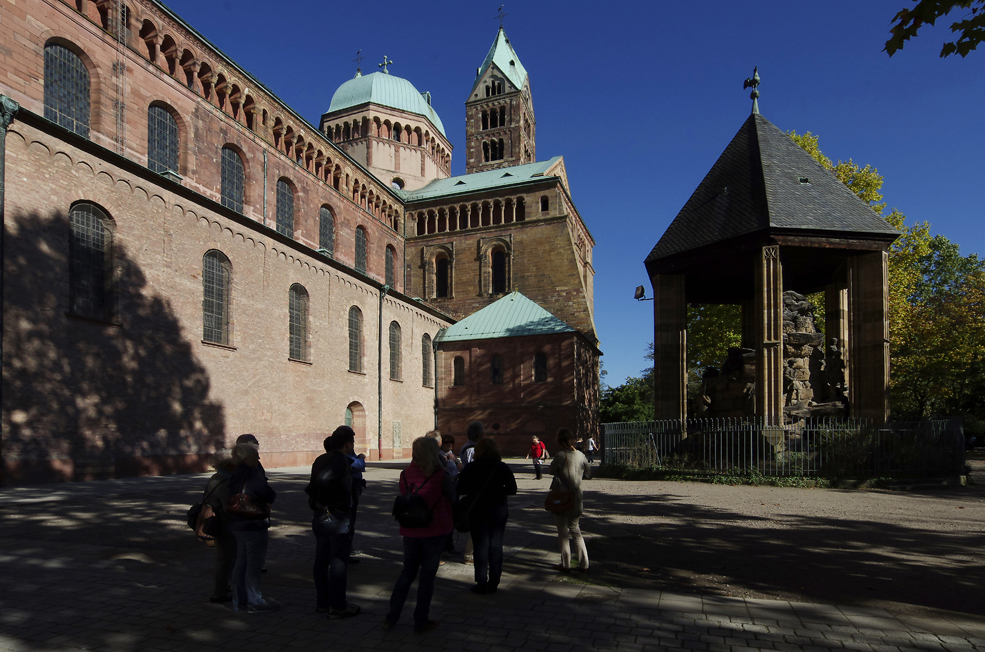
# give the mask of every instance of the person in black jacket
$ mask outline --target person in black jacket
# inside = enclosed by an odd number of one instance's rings
[[[469,525],[474,548],[474,574],[476,583],[470,590],[481,595],[496,592],[501,579],[503,563],[503,541],[508,517],[507,496],[517,494],[516,480],[511,470],[502,460],[498,445],[492,438],[483,438],[477,441],[474,461],[464,467],[458,477],[457,491],[467,508],[470,504]]]
[[[230,503],[240,494],[245,494],[249,502],[261,510],[261,516],[239,514],[234,511],[230,512],[230,526],[237,543],[236,560],[232,573],[233,595],[233,609],[255,613],[274,611],[280,606],[269,599],[263,598],[260,588],[260,579],[267,552],[269,520],[269,506],[275,501],[276,493],[269,485],[264,472],[259,463],[259,453],[255,446],[246,443],[236,445],[233,451],[233,459],[239,463],[229,482]]]
[[[230,516],[226,510],[229,497],[229,482],[238,465],[230,457],[218,457],[214,464],[215,474],[210,478],[202,498],[212,509],[215,521],[214,547],[216,556],[214,571],[214,590],[209,600],[213,603],[231,602],[230,580],[236,558],[236,540],[230,528]]]
[[[316,611],[327,612],[330,619],[351,617],[361,612],[359,606],[346,602],[347,569],[351,542],[349,534],[353,504],[353,482],[352,461],[349,456],[354,450],[354,431],[349,426],[340,426],[323,442],[327,452],[313,462],[310,480],[305,490],[309,497],[309,505],[313,511],[312,528],[316,541],[316,551],[313,572],[313,577],[316,589]]]

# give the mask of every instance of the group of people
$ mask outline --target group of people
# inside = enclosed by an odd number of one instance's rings
[[[454,551],[453,534],[456,525],[470,534],[465,559],[474,564],[474,594],[485,595],[497,592],[503,573],[503,541],[509,516],[507,498],[517,493],[516,477],[503,459],[497,442],[485,435],[483,424],[477,421],[468,425],[466,442],[456,456],[453,437],[433,431],[413,441],[411,463],[401,472],[397,488],[401,495],[415,494],[423,500],[430,517],[423,527],[399,527],[403,542],[403,566],[393,588],[382,626],[391,630],[397,623],[413,582],[418,582],[413,631],[420,634],[439,627],[428,615],[442,553]],[[279,609],[278,603],[262,595],[260,581],[266,554],[270,507],[276,496],[259,461],[259,443],[252,434],[239,437],[230,459],[219,462],[206,490],[204,501],[212,507],[219,524],[215,538],[216,560],[213,602],[231,601],[234,610],[260,613]],[[352,558],[352,544],[359,498],[364,485],[365,456],[354,454],[355,433],[349,426],[340,426],[323,442],[326,452],[314,461],[306,488],[316,543],[313,577],[316,591],[316,610],[333,619],[359,615],[361,608],[346,599],[348,565],[359,560]],[[588,572],[589,560],[578,522],[583,508],[581,481],[590,477],[590,461],[575,447],[576,439],[564,428],[557,435],[558,449],[548,469],[554,477],[550,490],[568,491],[573,499],[569,510],[554,514],[562,563],[554,565],[555,570]],[[547,459],[546,447],[541,443],[534,458],[537,477],[541,477],[540,464]],[[575,544],[577,566],[572,569],[571,540]]]

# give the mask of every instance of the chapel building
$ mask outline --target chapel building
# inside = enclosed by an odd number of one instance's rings
[[[593,239],[572,200],[562,158],[537,162],[530,79],[501,28],[478,72],[466,102],[467,175],[451,177],[452,146],[429,95],[386,70],[342,82],[316,128],[158,0],[26,0],[0,6],[4,72],[0,77],[0,202],[3,214],[2,484],[201,471],[243,432],[257,435],[265,467],[306,465],[322,451],[322,440],[343,422],[355,428],[357,449],[374,459],[409,457],[411,440],[438,426],[463,440],[466,423],[482,418],[508,453],[522,453],[532,434],[544,436],[563,426],[584,435],[597,427],[599,349],[593,319]],[[509,319],[510,329],[487,328],[496,314]]]

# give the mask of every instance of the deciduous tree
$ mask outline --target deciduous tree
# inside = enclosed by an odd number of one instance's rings
[[[917,0],[913,8],[904,8],[895,15],[891,29],[891,37],[885,44],[884,50],[891,57],[925,25],[934,25],[937,20],[956,10],[963,13],[962,19],[953,22],[950,27],[951,32],[958,35],[957,39],[943,44],[940,54],[942,58],[955,54],[965,57],[985,39],[985,0]]]

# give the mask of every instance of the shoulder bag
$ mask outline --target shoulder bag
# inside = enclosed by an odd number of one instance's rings
[[[554,513],[562,513],[574,508],[575,502],[573,494],[570,492],[562,479],[560,474],[554,476],[558,483],[563,489],[551,489],[545,500],[544,506],[547,511]],[[564,458],[565,464],[567,456],[565,454]]]

